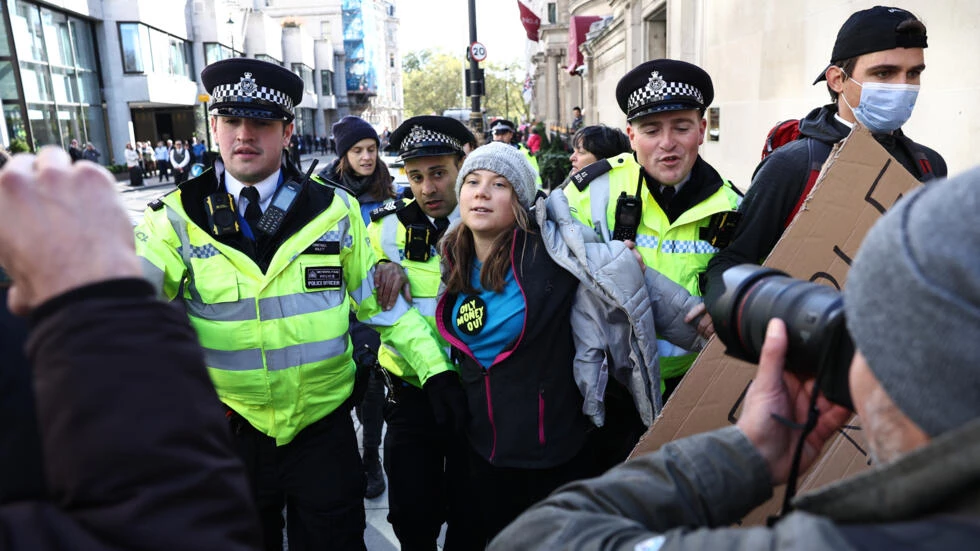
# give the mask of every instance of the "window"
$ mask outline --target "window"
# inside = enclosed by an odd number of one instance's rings
[[[329,39],[331,35],[331,22],[328,20],[324,20],[320,22],[320,30],[321,38],[325,39]]]
[[[389,57],[389,67],[391,68],[395,68],[395,56],[392,54],[390,54]]]
[[[313,79],[313,73],[312,69],[304,64],[298,63],[292,63],[292,71],[301,77],[304,83],[304,91],[311,93],[315,93],[315,87]]]
[[[194,71],[191,63],[190,46],[187,41],[139,23],[119,23],[119,30],[124,72],[129,73],[157,73],[190,78]]]
[[[230,48],[219,43],[204,43],[205,57],[205,64],[209,65],[214,62],[233,57],[235,55]]]
[[[557,9],[556,2],[549,2],[547,5],[547,20],[549,24],[553,24],[557,23]]]
[[[334,95],[333,86],[333,71],[327,70],[321,70],[321,93],[325,96],[329,96]]]

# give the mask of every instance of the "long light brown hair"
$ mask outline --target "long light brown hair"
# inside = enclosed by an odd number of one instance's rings
[[[465,293],[474,295],[478,291],[472,286],[470,276],[475,256],[475,246],[472,231],[463,224],[458,224],[444,236],[440,243],[446,286],[446,292],[453,294]],[[533,232],[529,213],[519,202],[516,192],[512,191],[511,206],[515,219],[514,227],[499,234],[492,243],[490,255],[483,264],[480,274],[480,286],[485,290],[501,292],[505,284],[507,271],[511,265],[510,253],[513,243],[515,227],[529,233]]]

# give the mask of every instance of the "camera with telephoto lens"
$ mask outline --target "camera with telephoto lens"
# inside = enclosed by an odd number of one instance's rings
[[[821,392],[831,401],[853,410],[848,383],[848,374],[855,348],[845,326],[843,297],[839,291],[826,286],[793,278],[780,271],[751,264],[745,264],[727,269],[722,276],[723,288],[720,293],[712,292],[716,297],[709,311],[717,334],[726,347],[726,354],[753,363],[758,363],[769,320],[779,318],[785,322],[788,339],[786,369],[806,377],[816,377]]]

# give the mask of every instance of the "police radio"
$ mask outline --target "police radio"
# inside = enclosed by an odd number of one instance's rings
[[[218,192],[207,196],[205,199],[205,206],[208,218],[208,227],[213,236],[219,237],[234,234],[239,232],[240,228],[235,208],[235,201],[233,196],[225,192]]]
[[[278,231],[288,212],[294,204],[319,161],[315,159],[311,163],[309,169],[300,182],[289,180],[283,183],[276,191],[269,206],[262,215],[256,226],[257,230],[268,235],[273,235]]]
[[[615,215],[615,225],[612,239],[622,241],[635,240],[638,226],[640,222],[642,210],[642,202],[638,196],[627,195],[623,190],[617,200]]]
[[[431,231],[428,225],[418,224],[411,224],[406,227],[405,258],[409,260],[424,262],[429,260],[430,256],[430,247]]]

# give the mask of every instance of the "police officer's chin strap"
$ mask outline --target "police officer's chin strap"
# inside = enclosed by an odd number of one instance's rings
[[[816,426],[819,419],[820,412],[816,404],[821,391],[820,382],[831,364],[831,359],[830,347],[825,347],[822,352],[816,377],[813,382],[813,387],[807,410],[807,419],[801,424],[776,414],[771,414],[775,420],[793,429],[802,431],[796,445],[786,486],[782,507],[778,514],[767,518],[767,525],[771,527],[794,510],[792,499],[796,495],[799,470],[806,439]]]

